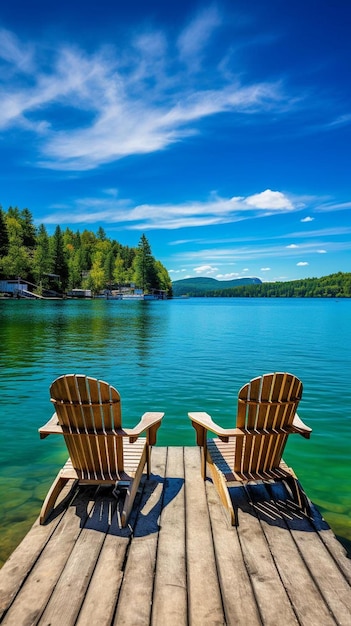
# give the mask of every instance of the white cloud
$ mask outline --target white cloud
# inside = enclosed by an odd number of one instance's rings
[[[211,194],[209,200],[202,202],[196,201],[180,204],[161,204],[157,205],[145,204],[134,206],[131,200],[113,197],[111,193],[105,191],[104,197],[96,198],[83,198],[76,202],[75,210],[70,209],[66,217],[63,211],[49,215],[41,221],[45,223],[65,223],[65,221],[72,223],[95,223],[105,221],[112,223],[123,222],[125,228],[136,230],[161,229],[174,229],[232,223],[244,220],[268,216],[267,212],[260,207],[251,206],[244,197],[220,198]],[[275,213],[286,213],[286,204],[282,203],[281,208],[276,208]],[[289,206],[289,211],[293,210],[293,205]],[[263,194],[256,194],[258,198]]]
[[[334,120],[329,124],[330,127],[337,126],[343,126],[351,124],[351,114],[343,114],[345,115],[341,115]]]
[[[171,269],[167,271],[170,273],[171,275],[171,273],[175,274],[182,273],[188,271],[185,269],[179,269],[177,270]]]
[[[35,68],[33,56],[33,50],[31,46],[27,45],[21,40],[21,41],[11,32],[5,29],[0,29],[0,38],[1,42],[0,53],[0,58],[8,63],[7,70],[8,72],[10,66],[13,72],[19,73],[26,72],[32,72]]]
[[[299,262],[295,265],[302,267],[303,266],[307,266],[310,264],[307,262]]]
[[[191,65],[193,71],[198,68],[200,54],[203,50],[214,31],[221,24],[221,19],[216,7],[212,6],[201,12],[182,32],[178,39],[178,47],[180,59],[185,62]]]
[[[277,83],[257,83],[245,84],[228,78],[205,48],[212,31],[220,25],[220,18],[216,8],[210,8],[200,14],[178,38],[179,56],[174,56],[172,44],[161,32],[146,32],[130,42],[126,49],[118,50],[111,46],[100,49],[90,54],[76,47],[60,44],[45,49],[19,40],[6,30],[2,55],[7,61],[7,72],[0,76],[0,128],[4,129],[8,127],[24,129],[37,135],[37,144],[40,156],[36,164],[55,169],[78,171],[89,170],[128,156],[159,151],[198,132],[200,120],[225,112],[243,115],[257,111],[261,112],[286,106],[287,97]],[[208,64],[199,65],[194,79],[193,68],[206,52],[213,66],[215,88],[208,89]],[[280,208],[278,197],[266,198],[269,208]],[[254,208],[263,208],[252,199]],[[184,67],[184,59],[193,61]],[[14,71],[18,80],[12,81]],[[45,65],[40,63],[45,57]]]
[[[234,279],[240,277],[240,274],[238,273],[231,272],[229,273],[221,274],[217,274],[216,277],[217,279],[224,280],[229,280]]]
[[[294,207],[290,200],[281,192],[268,189],[263,192],[247,197],[245,201],[248,205],[256,208],[270,210],[293,210]]]
[[[351,202],[333,203],[329,203],[322,204],[317,206],[316,209],[319,212],[332,212],[346,210],[350,210],[351,208]]]
[[[324,254],[328,252],[324,249],[320,249],[316,251],[320,254]]]
[[[265,271],[263,272],[269,271],[272,269],[269,267],[263,267],[259,269],[261,270],[259,271]]]
[[[309,238],[330,237],[347,235],[351,234],[351,227],[339,226],[341,227],[330,227],[323,229],[316,230],[310,231],[302,231],[291,233],[277,237],[280,238]]]
[[[295,249],[299,247],[298,245],[294,244],[289,244],[291,245],[287,245],[286,248],[289,249]]]
[[[310,222],[314,220],[314,218],[309,216],[306,217],[301,219],[300,221],[303,222]]]
[[[198,274],[211,274],[219,270],[217,268],[210,265],[203,265],[198,267],[193,268],[193,271]]]

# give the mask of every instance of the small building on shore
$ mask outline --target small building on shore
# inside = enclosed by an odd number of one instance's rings
[[[21,295],[19,294],[24,291],[28,291],[29,286],[28,282],[27,282],[19,278],[18,279],[14,279],[0,280],[0,293],[4,293],[13,296]]]
[[[67,296],[73,298],[92,298],[92,290],[90,289],[82,289],[76,288],[67,292]]]

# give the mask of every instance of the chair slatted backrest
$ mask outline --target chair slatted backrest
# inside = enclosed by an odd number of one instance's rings
[[[63,428],[66,445],[74,468],[83,478],[94,479],[102,478],[111,479],[123,469],[123,439],[118,434],[121,428],[121,404],[119,392],[107,383],[99,380],[81,375],[64,375],[54,381],[50,388],[51,400],[55,407],[59,423]]]
[[[279,466],[289,432],[287,427],[291,426],[302,394],[303,387],[301,381],[296,377],[288,373],[272,373],[254,379],[241,388],[238,395],[237,427],[247,431],[246,436],[237,438],[234,464],[235,471],[249,474],[269,471]]]

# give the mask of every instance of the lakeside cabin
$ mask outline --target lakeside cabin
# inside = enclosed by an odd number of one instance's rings
[[[6,294],[10,296],[16,297],[22,293],[29,291],[29,283],[19,278],[17,279],[0,280],[0,293]]]

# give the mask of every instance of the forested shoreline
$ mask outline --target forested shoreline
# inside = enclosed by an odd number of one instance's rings
[[[183,294],[192,297],[246,297],[257,298],[261,297],[270,298],[328,298],[332,297],[337,298],[347,298],[351,297],[351,273],[338,272],[330,275],[319,278],[308,278],[294,281],[265,283],[242,285],[225,289],[217,288],[213,290],[201,290],[201,287],[195,291],[190,290]]]
[[[37,285],[40,290],[52,289],[60,293],[73,289],[91,289],[93,293],[132,283],[147,293],[153,290],[161,290],[171,295],[172,283],[167,270],[160,261],[153,257],[150,245],[145,235],[142,235],[136,247],[125,246],[115,240],[108,238],[103,228],[99,227],[96,233],[87,229],[74,231],[69,228],[63,230],[57,225],[53,235],[49,235],[44,224],[35,227],[31,212],[26,208],[22,210],[11,207],[6,211],[0,207],[0,279],[21,279]]]

